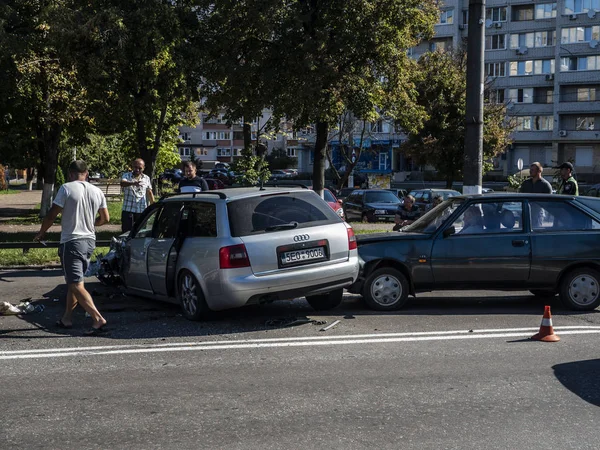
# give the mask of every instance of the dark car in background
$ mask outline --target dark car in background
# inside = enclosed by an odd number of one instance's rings
[[[401,203],[400,199],[396,195],[389,191],[384,189],[355,189],[343,202],[344,215],[347,221],[357,220],[370,222],[389,221],[393,221],[397,210]]]
[[[412,195],[415,199],[415,205],[423,212],[428,211],[431,207],[433,203],[433,199],[438,196],[440,196],[445,200],[451,197],[458,196],[462,194],[458,191],[450,189],[445,189],[427,188],[425,189],[415,189],[410,191],[410,195]]]
[[[207,183],[209,188],[209,190],[214,190],[223,189],[226,187],[224,183],[218,179],[206,177],[204,177],[204,179]]]
[[[343,201],[347,198],[349,194],[353,192],[353,191],[357,189],[353,187],[343,187],[337,191],[336,196],[338,199]]]
[[[559,294],[564,305],[574,310],[592,310],[600,306],[600,198],[563,196],[547,194],[512,194],[478,195],[452,197],[397,233],[381,233],[357,236],[361,270],[359,280],[350,288],[350,292],[361,293],[369,307],[379,310],[392,310],[400,308],[407,302],[409,296],[421,292],[445,289],[461,289],[528,290],[536,296],[552,296]]]
[[[176,184],[183,179],[184,175],[182,170],[180,169],[167,169],[160,175],[159,180],[162,182],[167,181]]]

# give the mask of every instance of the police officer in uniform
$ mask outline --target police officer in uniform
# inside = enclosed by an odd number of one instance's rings
[[[577,181],[572,175],[574,168],[570,162],[566,162],[558,167],[560,170],[560,174],[562,181],[557,191],[558,194],[579,196]]]

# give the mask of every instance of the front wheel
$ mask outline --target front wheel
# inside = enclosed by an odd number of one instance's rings
[[[210,311],[207,305],[199,283],[193,274],[186,270],[180,274],[179,278],[177,294],[179,302],[181,306],[183,314],[188,320],[198,321],[206,317]]]
[[[306,296],[306,300],[313,309],[317,311],[323,311],[332,309],[340,305],[342,301],[343,297],[343,289],[338,289],[329,293],[320,295]]]
[[[569,308],[575,310],[595,310],[600,304],[600,272],[594,269],[585,267],[573,270],[565,275],[561,281],[560,292],[561,301]]]
[[[367,305],[372,309],[382,311],[388,311],[400,309],[408,301],[409,288],[407,278],[399,271],[390,267],[384,267],[376,270],[368,276],[363,287],[363,296]]]

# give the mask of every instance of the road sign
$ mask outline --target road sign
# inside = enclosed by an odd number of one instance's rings
[[[517,164],[518,170],[522,170],[523,168],[523,159],[521,158],[519,158]]]

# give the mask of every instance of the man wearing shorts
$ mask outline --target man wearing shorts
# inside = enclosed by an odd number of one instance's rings
[[[59,254],[68,290],[65,311],[62,317],[56,324],[58,328],[72,328],[72,314],[78,303],[93,319],[92,327],[84,334],[93,335],[102,333],[107,322],[97,309],[91,296],[84,286],[84,275],[89,265],[92,254],[95,248],[95,227],[108,223],[110,219],[105,198],[101,190],[85,181],[88,175],[87,164],[80,160],[71,162],[69,169],[69,182],[61,186],[50,210],[43,220],[40,230],[34,239],[38,241],[43,239],[46,232],[52,225],[58,214],[62,212]]]

